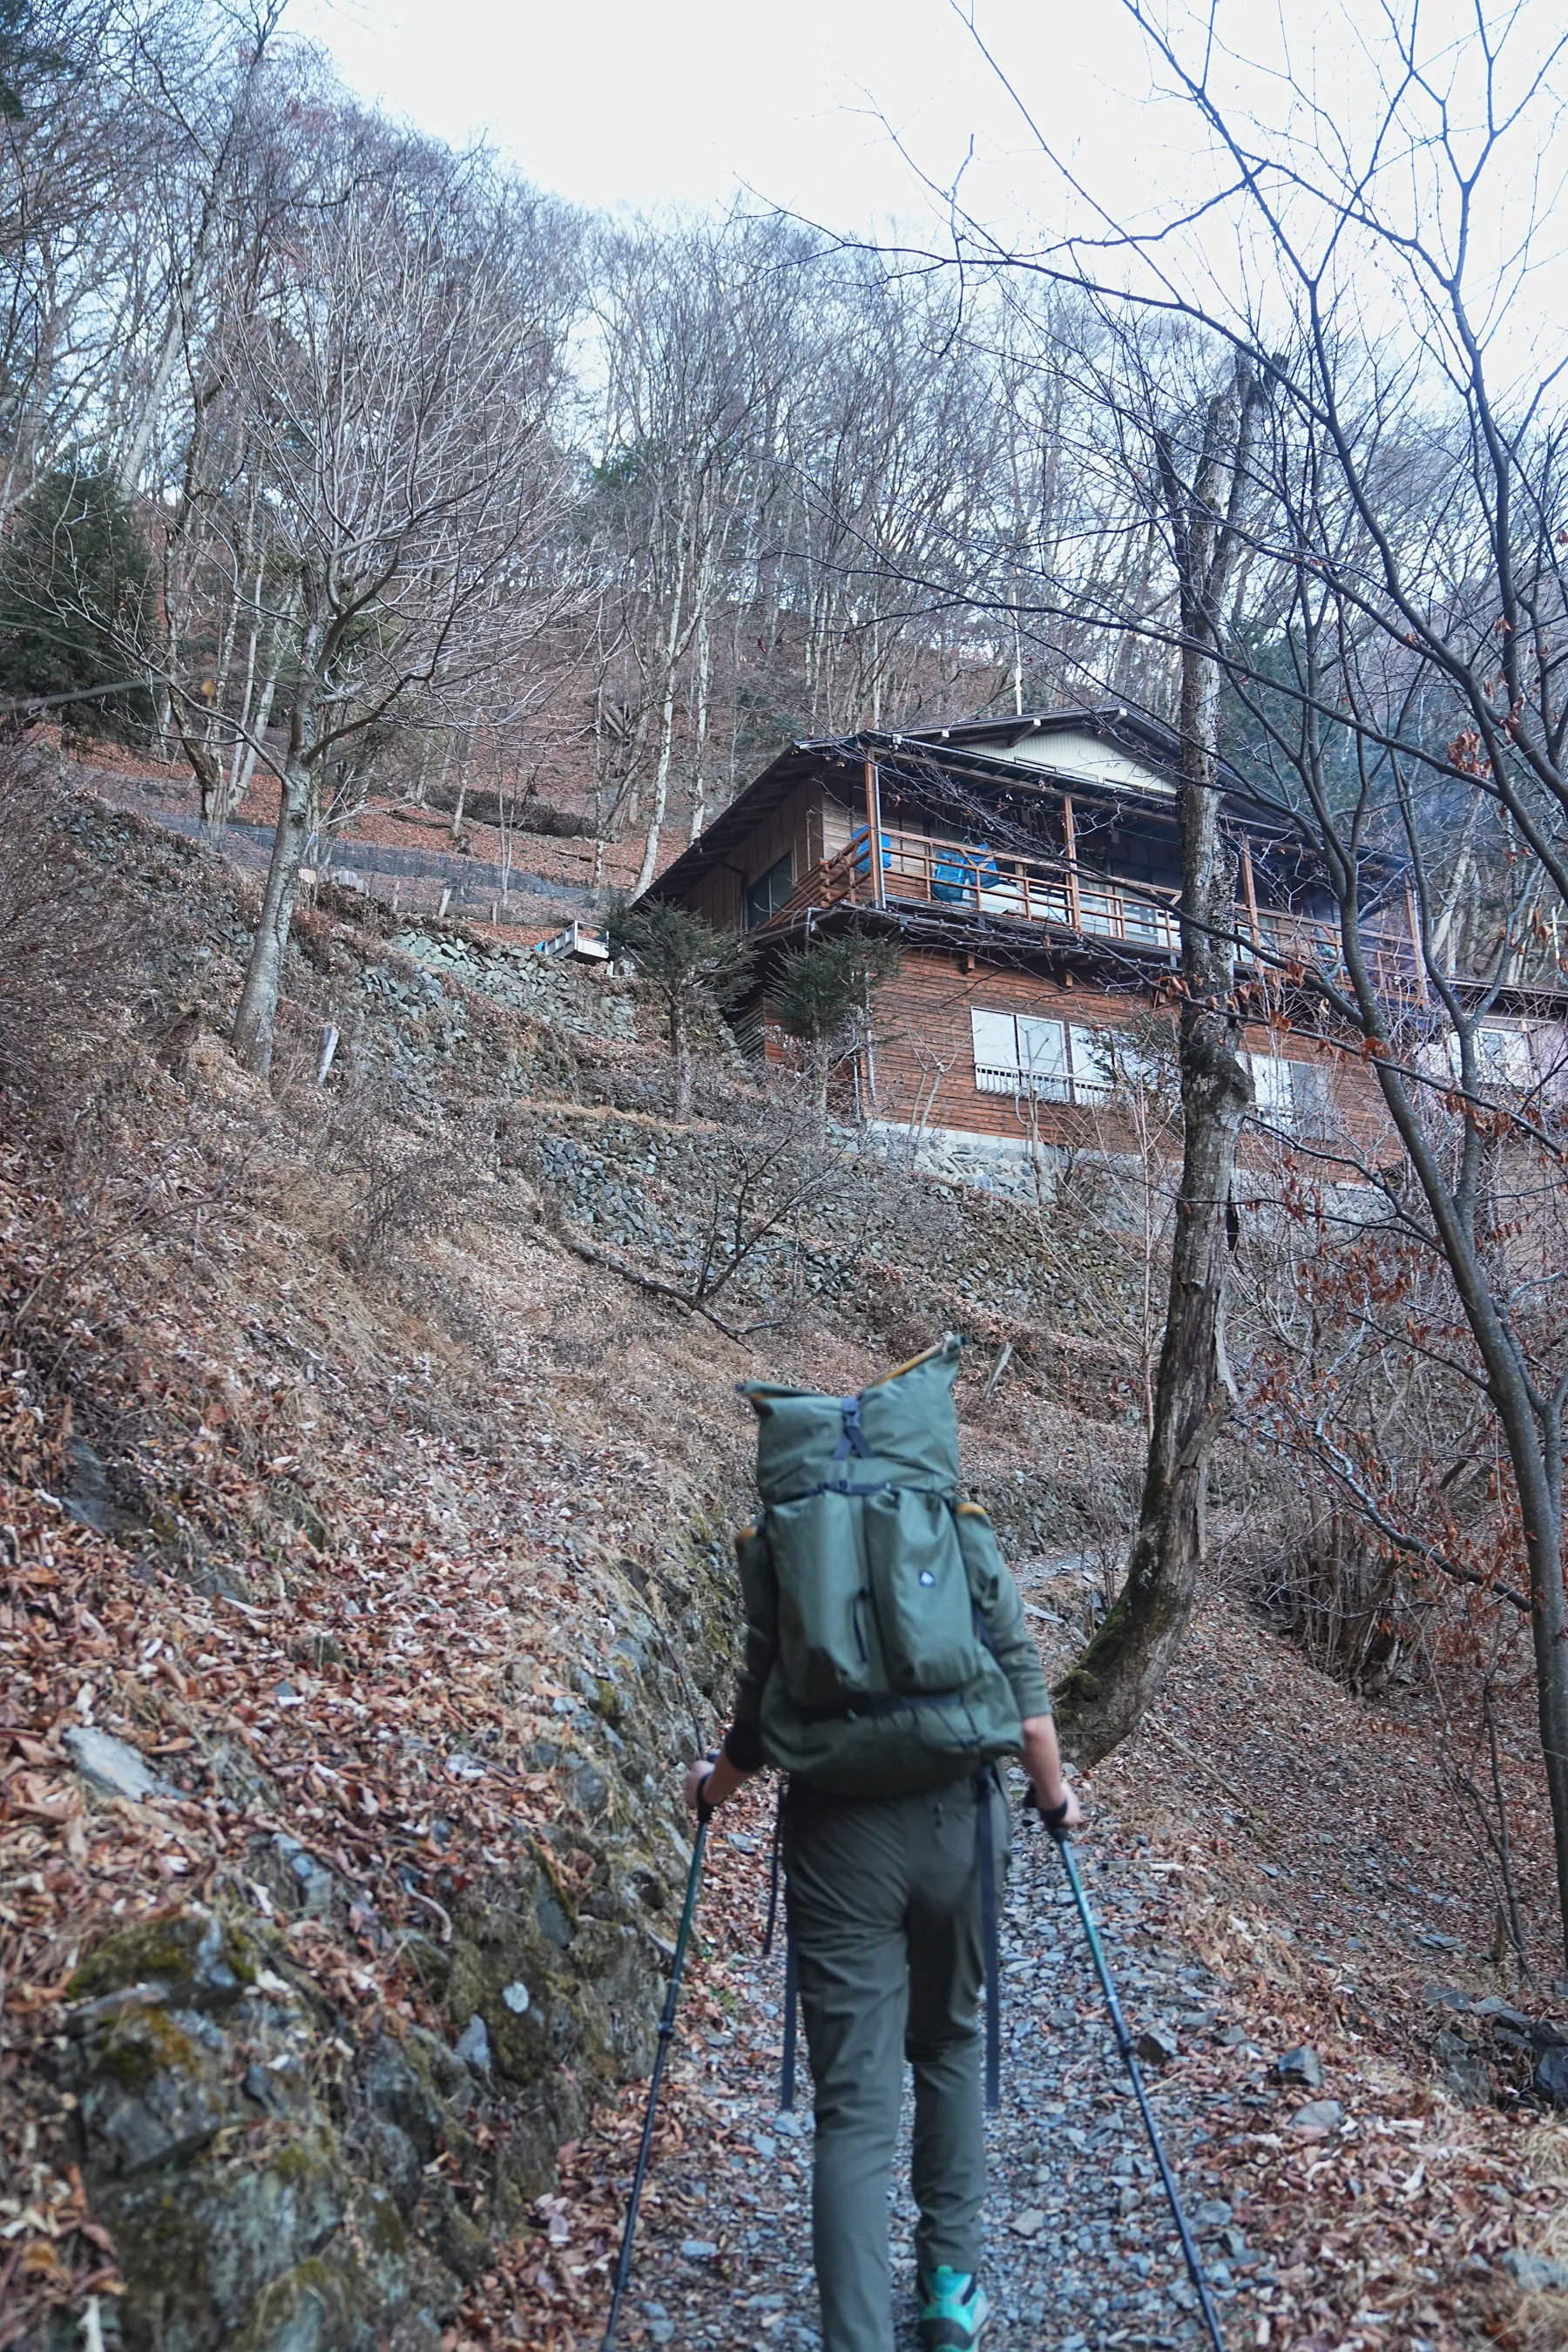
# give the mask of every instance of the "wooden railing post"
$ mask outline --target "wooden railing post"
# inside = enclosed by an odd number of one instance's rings
[[[1070,927],[1076,931],[1081,931],[1074,814],[1071,797],[1064,793],[1062,800],[1062,810]]]
[[[1262,955],[1261,928],[1258,915],[1249,835],[1244,831],[1241,835],[1241,866],[1245,900],[1253,945],[1256,970],[1263,986],[1266,1003],[1271,1001],[1271,978]]]
[[[1249,836],[1244,831],[1241,836],[1241,865],[1245,899],[1255,953],[1261,966],[1261,938]]]
[[[876,761],[868,756],[863,766],[868,831],[868,846],[872,904],[880,907],[885,903],[881,856],[879,785]]]

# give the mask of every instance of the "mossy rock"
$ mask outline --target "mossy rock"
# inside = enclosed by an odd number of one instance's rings
[[[350,2209],[351,2189],[335,2134],[322,2124],[296,2130],[288,2143],[256,2164],[233,2157],[157,2173],[99,2192],[98,2210],[114,2237],[128,2290],[121,2311],[127,2352],[225,2352],[237,2345],[272,2346],[273,2338],[252,2332],[271,2287],[302,2263],[323,2261]],[[349,2339],[333,2334],[312,2339],[336,2350]]]
[[[195,1905],[173,1907],[115,1934],[98,1946],[75,1971],[67,1988],[68,2000],[85,2002],[140,1984],[161,1983],[178,1994],[180,2006],[223,2011],[240,2000],[270,1958],[284,1960],[281,1946],[275,1956],[263,1953],[260,1937],[232,1921]]]
[[[186,2162],[243,2116],[228,2042],[209,2019],[195,2011],[171,2011],[158,2005],[128,1999],[119,2010],[100,2018],[69,2069],[77,2092],[76,2126],[90,2177],[100,2182],[129,2178]]]

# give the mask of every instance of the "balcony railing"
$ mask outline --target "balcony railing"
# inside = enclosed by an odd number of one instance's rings
[[[1065,858],[1049,862],[892,829],[881,833],[879,887],[864,828],[843,851],[809,870],[762,929],[782,929],[808,907],[822,910],[841,904],[931,907],[1058,929],[1084,937],[1173,954],[1181,945],[1175,892],[1087,869]],[[1331,975],[1343,971],[1338,930],[1284,910],[1258,908],[1256,947],[1249,909],[1237,902],[1237,957],[1243,966],[1317,966]],[[1415,982],[1417,971],[1405,924],[1368,924],[1363,935],[1376,958],[1380,982]]]
[[[1112,1099],[1117,1090],[1110,1080],[1088,1076],[1060,1069],[1023,1069],[1015,1066],[989,1065],[976,1061],[974,1072],[977,1091],[1019,1097],[1031,1096],[1037,1099],[1065,1104],[1101,1104]]]
[[[864,830],[843,851],[809,872],[764,929],[779,928],[805,907],[825,908],[841,903],[915,903],[1059,928],[1173,951],[1179,943],[1174,893],[1131,888],[1114,878],[1065,866],[886,828],[881,835],[880,888]]]

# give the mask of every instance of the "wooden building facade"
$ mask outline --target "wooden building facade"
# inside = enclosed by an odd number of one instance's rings
[[[750,932],[762,949],[763,1034],[769,957],[847,927],[893,930],[903,947],[900,972],[877,996],[874,1034],[855,1075],[861,1113],[881,1121],[1022,1144],[1116,1149],[1125,1140],[1136,1097],[1162,1074],[1168,1091],[1175,1026],[1171,982],[1179,966],[1176,739],[1168,730],[1112,707],[971,721],[943,729],[795,743],[752,782],[654,886],[721,929]],[[1226,821],[1237,859],[1237,971],[1254,1012],[1245,1034],[1261,1124],[1280,1134],[1370,1142],[1384,1114],[1371,1075],[1315,1026],[1310,993],[1280,976],[1293,965],[1340,963],[1336,908],[1281,826],[1229,776]],[[1417,1000],[1426,990],[1405,885],[1392,868],[1362,930],[1390,985]],[[1524,1042],[1528,1024],[1499,1021],[1500,1059]]]

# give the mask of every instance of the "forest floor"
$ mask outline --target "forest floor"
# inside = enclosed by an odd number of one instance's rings
[[[637,1038],[580,1035],[427,979],[342,906],[302,921],[274,1088],[239,1073],[218,1041],[238,982],[248,904],[218,862],[101,811],[82,824],[121,895],[101,936],[133,977],[123,1074],[63,1145],[12,1132],[0,1156],[0,2344],[116,2286],[115,2254],[70,2164],[47,2069],[77,1959],[108,1931],[171,1901],[244,1889],[258,1840],[294,1839],[363,1903],[289,1925],[290,1944],[357,2034],[447,2025],[398,1956],[399,1937],[439,1911],[443,1876],[502,1870],[529,1840],[575,1822],[582,1762],[604,1748],[589,1704],[629,1594],[678,1575],[677,1534],[732,1525],[749,1491],[742,1371],[848,1390],[952,1322],[1031,1338],[994,1396],[981,1365],[960,1388],[967,1469],[1083,1517],[1137,1453],[1111,1375],[1067,1297],[1013,1308],[1001,1293],[998,1211],[900,1198],[898,1260],[824,1226],[837,1291],[805,1295],[749,1349],[561,1244],[537,1157],[454,1158],[470,1103],[496,1104],[571,1160],[559,1197],[615,1247],[656,1246],[667,1129],[647,1110],[658,1053]],[[1089,1780],[1082,1858],[1134,2024],[1174,2033],[1154,2095],[1221,2289],[1230,2352],[1447,2352],[1488,2342],[1551,2352],[1568,2343],[1567,2132],[1532,2096],[1521,2018],[1568,2020],[1553,1944],[1550,1844],[1527,1717],[1504,1723],[1515,1854],[1535,1977],[1494,1959],[1495,1894],[1455,1801],[1439,1720],[1410,1693],[1354,1699],[1215,1582],[1155,1714]],[[780,1968],[760,1958],[771,1801],[759,1788],[719,1821],[626,2341],[789,2345],[815,2328],[806,2213],[809,2136],[776,2116]],[[1052,1853],[1026,1829],[1007,1898],[1007,2067],[988,2219],[1004,2352],[1183,2338],[1179,2274]],[[560,2182],[469,2285],[447,2351],[586,2352],[596,2342],[643,2094],[635,2083],[561,2154]],[[1019,1570],[1052,1668],[1082,1639],[1096,1577],[1054,1553]],[[158,1784],[140,1798],[105,1794],[75,1765],[88,1728],[136,1746]],[[354,1034],[358,1097],[310,1087],[318,1023]],[[722,1702],[690,1690],[648,1766],[670,1780]],[[206,1022],[180,1070],[159,1038],[199,980]],[[931,1215],[932,1276],[920,1296],[900,1287]],[[390,1099],[411,1125],[390,1157],[369,1114]],[[1322,2083],[1279,2080],[1279,2059],[1312,2049]],[[647,1156],[612,1167],[616,1121]]]
[[[1504,1978],[1475,1958],[1490,1917],[1416,1729],[1394,1713],[1357,1704],[1215,1596],[1206,1605],[1153,1720],[1083,1784],[1089,1809],[1078,1855],[1133,2038],[1157,2028],[1175,2053],[1142,2070],[1215,2293],[1229,2352],[1445,2352],[1499,2341],[1556,2352],[1568,2338],[1563,2231],[1568,2133],[1527,2100],[1502,2110],[1474,2093],[1497,2061],[1486,2027]],[[987,2270],[997,2352],[1104,2352],[1202,2341],[1179,2248],[1058,1861],[1033,1819],[1017,1810],[1003,1927],[1003,2099],[988,2127]],[[772,1788],[751,1790],[714,1821],[701,1913],[704,1939],[682,2005],[677,2063],[620,2336],[628,2345],[813,2347],[819,2340],[810,2253],[810,2087],[804,2070],[800,2116],[778,2114],[784,1969],[762,1955],[772,1832]],[[619,2116],[567,2153],[550,2269],[513,2273],[527,2308],[574,2309],[572,2343],[595,2344],[637,2115],[630,2094]],[[899,2352],[913,2347],[911,2211],[905,2176],[893,2211]],[[1019,1580],[1061,1643],[1082,1580],[1034,1562]],[[1468,2021],[1469,2085],[1446,2079],[1432,2045]],[[1529,2011],[1568,2014],[1559,1984],[1508,1993]]]

